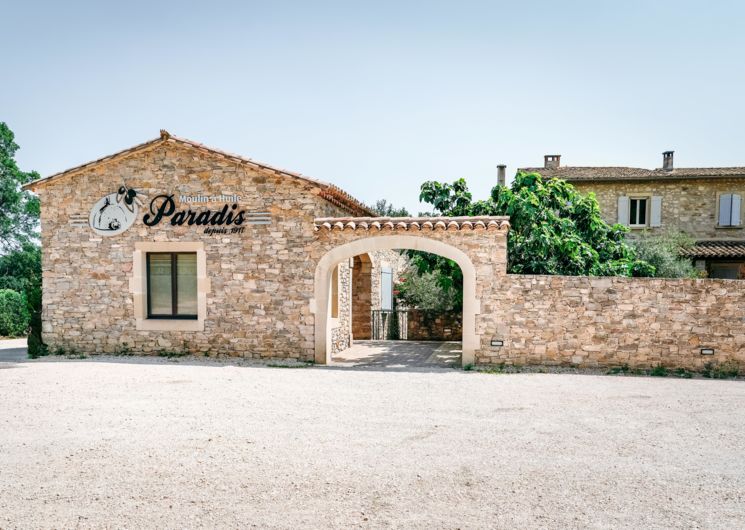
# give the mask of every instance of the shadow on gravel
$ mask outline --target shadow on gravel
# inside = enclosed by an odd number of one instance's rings
[[[557,375],[602,376],[611,379],[639,378],[664,381],[714,381],[745,382],[745,378],[741,376],[736,378],[707,378],[697,374],[691,378],[683,378],[672,375],[665,377],[658,377],[641,374],[609,374],[604,370],[598,370],[567,368],[558,368],[528,367],[519,371],[479,370],[463,370],[460,366],[450,367],[434,366],[430,367],[414,366],[390,366],[368,365],[351,366],[337,365],[316,365],[312,363],[255,360],[238,358],[206,358],[192,357],[168,358],[164,357],[110,356],[93,355],[82,359],[51,356],[26,361],[23,365],[9,363],[4,366],[0,362],[0,368],[28,366],[34,363],[87,363],[171,366],[218,368],[233,367],[237,368],[306,371],[381,372],[392,373],[420,373],[478,375],[495,377],[502,376],[545,376]]]
[[[296,363],[276,362],[260,360],[217,358],[202,358],[185,357],[181,358],[105,356],[94,355],[82,359],[74,358],[70,359],[63,356],[49,356],[25,361],[29,363],[90,363],[165,366],[199,366],[209,368],[220,368],[229,367],[255,369],[268,369],[302,371],[308,370],[319,371],[363,371],[440,373],[444,374],[455,373],[477,373],[462,371],[459,366],[453,367],[434,366],[430,367],[414,366],[405,366],[363,365],[357,366],[333,365],[316,365],[312,363]],[[8,367],[15,366],[10,363]]]

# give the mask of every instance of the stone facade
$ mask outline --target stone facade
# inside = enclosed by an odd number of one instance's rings
[[[398,279],[400,274],[408,264],[408,259],[404,254],[396,250],[388,250],[386,251],[373,251],[353,257],[352,291],[351,295],[352,301],[352,335],[354,339],[366,340],[372,338],[372,311],[381,309],[382,305],[381,294],[381,275],[383,267],[390,267],[394,284]]]
[[[351,332],[353,339],[366,340],[372,338],[371,314],[373,306],[372,303],[372,263],[368,253],[353,257],[352,288],[352,330]]]
[[[313,360],[313,315],[311,311],[315,264],[307,259],[311,248],[317,244],[312,220],[319,215],[346,215],[349,211],[321,197],[323,189],[310,182],[165,139],[148,148],[82,169],[73,175],[36,186],[42,205],[41,223],[43,256],[43,338],[52,347],[73,348],[85,353],[128,351],[151,354],[161,351],[182,351],[201,354],[258,357],[290,357]],[[137,331],[130,283],[133,278],[133,253],[136,242],[190,242],[204,243],[208,274],[207,317],[202,331]],[[118,236],[98,237],[86,223],[91,207],[102,197],[117,190],[123,183],[150,198],[162,193],[175,194],[177,206],[200,209],[201,205],[183,205],[177,200],[180,195],[236,194],[241,197],[240,206],[250,211],[269,211],[272,224],[247,226],[245,234],[209,235],[199,226],[173,226],[166,221],[149,228],[142,223],[143,209],[133,227]]]
[[[383,250],[369,253],[372,260],[371,285],[372,309],[376,310],[381,309],[382,305],[381,295],[382,291],[381,281],[382,279],[382,268],[389,267],[392,273],[392,279],[395,290],[395,285],[399,280],[401,273],[405,270],[409,263],[408,258],[404,253],[397,250]]]
[[[595,192],[600,208],[601,214],[606,222],[613,224],[618,222],[618,196],[641,197],[661,196],[662,200],[661,207],[661,227],[649,227],[653,232],[668,228],[685,232],[695,239],[745,239],[742,226],[734,228],[721,228],[717,226],[718,198],[719,193],[737,193],[745,197],[745,179],[729,178],[643,181],[577,181],[571,183],[582,193]],[[632,237],[640,230],[632,228],[631,233]]]
[[[672,150],[663,154],[663,168],[651,169],[627,167],[606,167],[562,166],[559,155],[546,155],[544,168],[523,168],[524,171],[540,173],[543,177],[564,179],[584,194],[592,192],[597,196],[601,214],[608,223],[618,223],[630,226],[629,238],[636,238],[646,230],[654,234],[664,231],[683,232],[696,242],[692,247],[681,249],[681,255],[693,260],[697,270],[705,277],[745,279],[745,213],[742,207],[742,200],[745,196],[745,167],[674,168]],[[646,219],[632,213],[632,199],[646,199]],[[720,226],[720,199],[725,196],[724,226]],[[633,205],[634,212],[638,207],[638,203]]]

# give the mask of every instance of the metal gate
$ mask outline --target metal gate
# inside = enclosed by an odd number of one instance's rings
[[[407,340],[408,318],[408,311],[404,310],[371,310],[372,326],[372,340]]]

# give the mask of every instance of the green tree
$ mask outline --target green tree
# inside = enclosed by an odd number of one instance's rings
[[[16,337],[22,335],[27,332],[30,320],[30,316],[27,302],[23,294],[9,289],[0,289],[0,336]]]
[[[410,215],[407,209],[404,207],[399,208],[395,207],[385,199],[377,200],[374,205],[368,207],[380,217],[407,217]]]
[[[594,194],[582,195],[570,184],[560,179],[543,179],[539,173],[518,172],[511,187],[495,186],[487,200],[473,201],[465,180],[461,179],[450,184],[433,181],[425,182],[421,188],[420,200],[431,204],[440,215],[455,216],[504,215],[510,217],[511,228],[508,238],[509,259],[508,268],[509,273],[532,274],[619,276],[649,276],[655,274],[653,266],[637,258],[635,251],[626,241],[627,228],[620,225],[609,225],[601,218],[598,204]]]
[[[39,203],[38,198],[20,189],[22,185],[40,177],[37,172],[24,172],[19,169],[14,158],[19,147],[14,140],[14,135],[6,123],[0,121],[0,252],[19,248],[29,242],[37,239],[37,230],[39,214]]]
[[[33,312],[39,310],[41,303],[41,251],[39,247],[30,243],[25,243],[21,248],[0,256],[0,289],[11,289],[24,294],[29,305],[29,310]]]
[[[396,284],[397,298],[403,302],[406,306],[419,309],[443,311],[460,311],[462,307],[462,290],[463,280],[462,273],[458,265],[453,261],[438,255],[420,251],[407,251],[409,258],[409,266]]]

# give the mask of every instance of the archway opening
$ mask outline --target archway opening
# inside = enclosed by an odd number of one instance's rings
[[[461,363],[462,339],[462,272],[456,263],[438,255],[422,251],[394,249],[396,250],[373,251],[353,257],[350,262],[350,292],[346,293],[334,288],[332,275],[332,306],[345,306],[340,301],[349,296],[351,331],[349,342],[341,341],[342,334],[337,331],[331,357],[333,363],[353,366],[410,368],[459,367]],[[336,323],[344,324],[341,317]]]
[[[472,363],[477,338],[475,332],[475,316],[478,305],[475,295],[475,269],[469,258],[460,250],[440,241],[413,236],[392,235],[360,239],[332,249],[319,261],[316,273],[315,325],[316,335],[316,362],[372,365],[429,366],[455,366]]]

